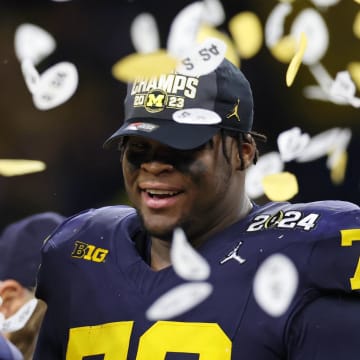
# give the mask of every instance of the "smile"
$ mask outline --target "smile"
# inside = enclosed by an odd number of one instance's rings
[[[144,191],[152,198],[157,198],[155,197],[161,198],[172,197],[179,194],[181,192],[179,191],[171,191],[155,189],[146,189],[142,191]]]

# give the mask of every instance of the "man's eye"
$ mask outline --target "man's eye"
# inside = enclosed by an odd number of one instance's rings
[[[138,151],[144,151],[148,148],[147,147],[144,143],[129,143],[128,146],[129,150]]]

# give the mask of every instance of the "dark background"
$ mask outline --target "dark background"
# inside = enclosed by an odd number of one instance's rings
[[[173,0],[157,1],[106,1],[76,0],[65,2],[53,2],[49,0],[0,0],[0,158],[43,160],[47,165],[46,171],[22,176],[0,177],[0,228],[13,221],[32,213],[51,210],[70,215],[83,209],[125,202],[118,152],[102,150],[102,142],[119,127],[122,119],[122,103],[126,85],[113,78],[110,67],[121,58],[135,51],[130,38],[130,25],[135,16],[144,11],[152,13],[156,18],[161,34],[161,47],[165,47],[170,25],[177,13],[191,1]],[[277,150],[276,139],[280,132],[296,126],[313,136],[332,127],[351,128],[353,133],[349,149],[349,160],[344,184],[336,186],[331,183],[329,171],[326,166],[326,157],[304,164],[294,162],[286,163],[286,170],[296,173],[301,191],[292,201],[309,201],[325,199],[341,199],[360,203],[359,152],[360,122],[359,109],[306,99],[302,94],[304,86],[316,84],[307,67],[302,66],[292,86],[288,88],[285,83],[287,65],[276,61],[264,44],[261,49],[252,59],[241,59],[241,68],[252,84],[255,104],[255,130],[267,134],[269,138],[268,143],[260,148],[263,153]],[[40,73],[60,61],[68,61],[75,64],[79,73],[79,86],[73,97],[61,106],[43,112],[35,108],[22,76],[20,66],[14,51],[14,34],[17,27],[24,22],[36,24],[51,33],[57,42],[57,50],[35,67]],[[333,77],[352,61],[360,61],[360,40],[352,33],[352,25],[360,6],[353,1],[342,1],[325,11],[318,9],[326,22],[330,35],[330,47],[321,62]],[[257,13],[264,27],[268,15],[277,2],[273,0],[255,0],[243,1],[223,0],[227,20],[217,29],[228,32],[227,22],[237,13],[247,10]],[[295,11],[287,18],[285,33],[289,31],[292,18],[304,7],[315,7],[311,2],[298,0],[294,4]]]

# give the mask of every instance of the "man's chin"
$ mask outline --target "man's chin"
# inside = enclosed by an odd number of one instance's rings
[[[149,222],[145,221],[145,220],[142,215],[138,212],[142,225],[151,237],[153,237],[166,241],[171,241],[173,236],[173,232],[177,225],[164,227],[164,224],[153,224]]]

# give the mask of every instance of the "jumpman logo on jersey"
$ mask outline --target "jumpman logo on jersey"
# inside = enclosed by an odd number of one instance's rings
[[[242,257],[238,255],[238,251],[240,247],[242,244],[241,240],[238,245],[230,252],[228,254],[224,259],[220,261],[220,264],[223,264],[228,261],[232,259],[236,260],[237,261],[241,264],[243,264],[246,260],[242,258]]]
[[[240,99],[238,98],[236,103],[233,108],[232,112],[226,116],[228,119],[234,116],[236,117],[239,122],[240,120],[240,116],[239,118],[238,110]]]

